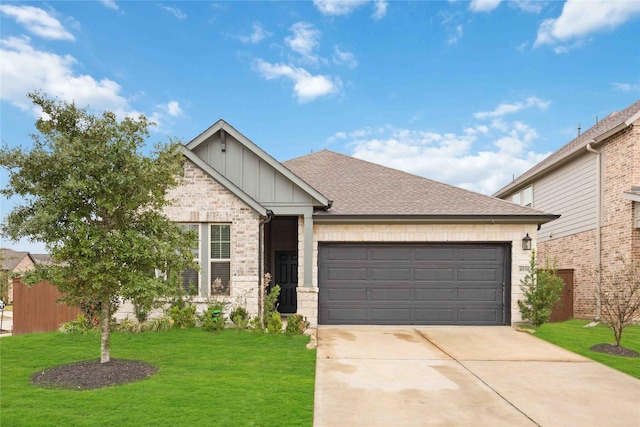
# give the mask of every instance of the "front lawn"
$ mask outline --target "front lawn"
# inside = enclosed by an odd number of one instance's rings
[[[198,328],[163,332],[135,334],[112,333],[111,358],[142,360],[159,368],[159,372],[151,377],[135,383],[87,391],[54,390],[37,388],[30,383],[31,375],[40,370],[76,361],[99,358],[100,349],[99,334],[81,335],[66,335],[56,332],[1,338],[0,343],[0,391],[1,395],[0,426],[49,426],[53,425],[98,426],[311,426],[313,421],[313,407],[316,351],[305,349],[308,336],[258,335],[247,331],[240,333],[228,329],[218,334],[205,332]]]
[[[593,328],[583,328],[590,321],[578,320],[571,320],[566,322],[552,323],[547,323],[536,329],[535,336],[577,353],[640,379],[640,359],[617,356],[596,352],[589,350],[593,345],[603,343],[615,343],[612,331],[601,324]],[[621,346],[640,352],[640,325],[634,325],[625,329],[622,337]]]

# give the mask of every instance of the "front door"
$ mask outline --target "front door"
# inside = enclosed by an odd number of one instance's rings
[[[278,251],[276,254],[276,275],[274,284],[279,285],[281,289],[278,301],[278,311],[281,313],[295,313],[297,310],[297,301],[296,292],[298,277],[298,256],[296,251]]]

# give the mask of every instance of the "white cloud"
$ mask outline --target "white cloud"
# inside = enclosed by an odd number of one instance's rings
[[[89,75],[77,74],[74,69],[77,63],[76,59],[70,55],[60,55],[50,52],[38,50],[31,46],[29,37],[11,37],[7,39],[0,39],[0,82],[0,99],[38,116],[42,113],[32,105],[26,94],[38,90],[50,96],[69,102],[74,102],[81,107],[88,106],[94,111],[110,110],[120,117],[136,117],[143,113],[132,108],[128,101],[121,93],[122,87],[116,82],[107,78],[97,80]],[[156,111],[148,117],[160,125],[168,117],[177,117],[183,114],[178,102],[173,101],[158,107]]]
[[[240,40],[244,43],[248,43],[257,44],[265,38],[271,36],[272,33],[265,30],[258,22],[253,25],[253,33],[249,36],[240,36]]]
[[[606,30],[612,30],[637,16],[640,12],[640,1],[593,1],[567,0],[559,17],[544,20],[540,25],[534,46],[547,45],[553,46],[579,40],[599,31]],[[566,47],[555,49],[557,53],[567,52],[571,47]]]
[[[339,46],[336,46],[334,52],[333,58],[333,62],[339,65],[346,65],[348,68],[353,69],[357,67],[358,63],[353,53],[348,51],[342,51]]]
[[[525,12],[534,13],[540,13],[543,7],[544,2],[539,0],[517,0],[515,1],[511,1],[509,4]]]
[[[187,18],[187,14],[183,12],[183,11],[176,7],[168,6],[159,6],[163,9],[169,12],[175,16],[176,18],[181,20]]]
[[[518,102],[510,104],[504,103],[499,105],[493,111],[487,112],[478,112],[474,113],[474,117],[478,119],[500,118],[506,115],[514,113],[524,109],[535,107],[541,110],[545,110],[550,105],[550,101],[544,101],[536,97],[529,97],[523,102]]]
[[[503,0],[472,0],[468,8],[473,12],[489,12],[497,8]]]
[[[613,82],[615,83],[611,83],[611,84],[615,89],[623,92],[640,91],[640,84],[633,84],[627,83]]]
[[[370,3],[370,0],[314,0],[313,2],[315,6],[323,15],[336,16],[347,15],[366,3]],[[373,0],[374,12],[371,16],[373,19],[378,20],[385,16],[388,4],[386,0]]]
[[[27,29],[31,33],[47,39],[62,40],[75,40],[75,37],[63,27],[63,26],[58,20],[42,9],[31,6],[18,6],[6,5],[0,5],[0,13],[4,14],[13,18]]]
[[[12,37],[0,41],[0,51],[3,59],[0,63],[0,79],[3,83],[0,89],[1,98],[25,110],[31,109],[31,104],[24,95],[35,90],[41,90],[51,96],[55,96],[68,101],[74,101],[80,105],[89,105],[97,109],[109,109],[113,111],[126,111],[129,107],[128,102],[119,94],[121,87],[115,82],[106,78],[99,81],[88,75],[77,75],[73,69],[77,61],[70,55],[61,56],[54,53],[37,50],[32,47],[28,38],[24,37],[20,38]]]
[[[290,31],[294,34],[285,38],[285,41],[291,50],[298,53],[306,60],[314,63],[318,61],[318,57],[312,54],[313,50],[319,46],[319,42],[318,41],[322,33],[311,24],[306,22],[298,22],[290,27]]]
[[[535,143],[539,138],[538,131],[522,120],[506,121],[503,116],[531,107],[546,108],[549,102],[542,101],[535,97],[531,97],[521,102],[512,104],[502,104],[489,113],[477,113],[473,116],[478,120],[492,118],[491,126],[481,123],[476,123],[457,132],[444,133],[431,130],[421,130],[383,126],[367,127],[350,131],[335,132],[326,142],[333,143],[341,140],[352,152],[353,156],[414,174],[486,194],[492,194],[515,176],[520,175],[550,154],[546,152],[540,153],[534,151]]]
[[[372,18],[375,20],[379,20],[383,18],[386,14],[388,4],[387,1],[381,0],[377,0],[374,4],[375,10],[373,14],[372,13]]]
[[[463,27],[462,25],[458,25],[455,30],[455,33],[449,37],[448,42],[449,45],[453,45],[457,43],[462,36],[463,34]]]
[[[272,64],[259,59],[255,63],[256,70],[266,79],[270,80],[284,77],[290,80],[294,83],[294,93],[299,102],[307,102],[323,96],[334,94],[340,91],[342,84],[339,78],[322,75],[313,75],[303,68],[295,67],[284,64]]]
[[[119,8],[119,7],[114,0],[100,0],[101,3],[106,7],[111,9],[118,10]]]

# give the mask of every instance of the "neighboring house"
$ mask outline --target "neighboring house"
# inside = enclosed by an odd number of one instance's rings
[[[36,264],[51,264],[51,256],[48,254],[34,254],[24,251],[16,251],[9,249],[1,249],[2,257],[2,266],[1,270],[8,273],[8,302],[13,302],[13,277],[25,271],[33,269]]]
[[[34,268],[36,261],[29,252],[20,251],[16,251],[9,249],[1,249],[2,263],[1,270],[8,273],[8,299],[7,303],[13,303],[13,277],[17,274]]]
[[[640,100],[621,111],[612,113],[493,195],[494,196],[543,211],[553,212],[562,215],[559,219],[542,225],[539,231],[537,244],[539,260],[556,259],[558,269],[573,269],[573,315],[577,318],[592,318],[598,315],[596,292],[596,272],[613,264],[618,256],[622,256],[629,262],[640,262]]]
[[[198,231],[199,243],[193,254],[202,271],[184,272],[184,287],[196,286],[199,304],[212,297],[245,302],[251,313],[257,313],[258,290],[263,272],[269,272],[282,291],[278,309],[283,313],[299,312],[313,324],[428,324],[507,325],[520,320],[516,301],[520,294],[519,283],[531,254],[522,247],[525,236],[535,237],[537,227],[557,217],[549,214],[325,150],[286,162],[280,163],[235,129],[221,119],[182,149],[185,158],[183,183],[168,195],[174,203],[164,211],[173,220]],[[221,278],[222,287],[213,286],[216,278]]]

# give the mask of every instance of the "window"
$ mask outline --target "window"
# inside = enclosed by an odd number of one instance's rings
[[[199,287],[199,270],[192,268],[188,268],[181,273],[183,289],[189,294],[194,295],[198,295]],[[180,224],[180,227],[186,230],[195,230],[198,234],[198,242],[196,246],[192,248],[195,263],[200,264],[200,241],[199,224]]]
[[[211,295],[230,295],[231,267],[231,226],[227,224],[211,224],[210,229],[210,277]]]
[[[525,188],[519,192],[512,195],[511,199],[512,203],[528,207],[532,207],[532,186],[530,186]]]

